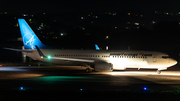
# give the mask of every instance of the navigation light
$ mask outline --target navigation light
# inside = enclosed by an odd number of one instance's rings
[[[51,59],[51,56],[48,56],[48,59]]]

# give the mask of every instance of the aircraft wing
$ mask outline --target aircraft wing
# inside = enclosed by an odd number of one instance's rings
[[[55,57],[51,57],[51,59],[57,59],[62,60],[75,61],[84,62],[88,62],[93,63],[94,61],[95,60],[91,60],[79,59],[71,58],[67,58]]]
[[[19,49],[7,48],[2,48],[4,49],[16,51],[23,52],[34,52],[31,50],[25,50]]]

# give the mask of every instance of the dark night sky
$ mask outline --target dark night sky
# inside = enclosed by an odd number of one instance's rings
[[[50,12],[54,13],[63,12],[104,12],[113,11],[111,12],[125,11],[132,11],[136,12],[137,11],[141,11],[146,13],[151,12],[148,14],[150,14],[155,11],[166,12],[176,12],[176,13],[180,11],[180,1],[176,0],[167,1],[163,0],[125,0],[127,1],[117,0],[106,1],[104,0],[58,0],[52,1],[54,0],[49,1],[41,0],[13,0],[1,0],[0,5],[1,3],[0,9],[0,13],[4,12],[8,12],[21,13],[19,14],[26,13],[34,13],[43,12],[47,13]],[[147,39],[145,35],[140,33],[139,35],[143,37],[141,39],[139,42],[135,43],[128,40],[122,41],[120,48],[123,49],[123,44],[126,50],[128,48],[127,47],[130,43],[132,50],[134,44],[135,49],[146,49],[148,46],[148,51],[150,49],[159,51],[162,46],[164,50],[166,49],[171,50],[175,48],[173,47],[179,47],[179,43],[177,42],[178,37],[176,38],[177,35],[173,35],[176,37],[173,37],[177,39],[173,39],[172,36],[168,36],[169,34],[168,35],[167,33],[167,37],[171,37],[172,40],[164,40],[163,38],[159,37],[156,38],[158,45],[156,45],[152,44],[152,40],[155,40],[153,35],[148,36],[149,41],[145,40]],[[147,20],[152,17],[147,16],[150,17],[144,20]],[[105,46],[104,44],[102,45],[100,44],[101,47]],[[178,54],[179,54],[179,50],[176,50]],[[135,40],[134,37],[129,37]],[[141,44],[143,43],[143,42],[147,42],[148,43]],[[91,46],[94,48],[93,43]],[[163,39],[160,42],[159,39]],[[147,45],[147,44],[152,45],[150,46]],[[174,43],[170,43],[168,42],[173,42]],[[110,46],[113,47],[117,47],[115,46]],[[9,20],[8,18],[5,20]],[[21,35],[18,33],[17,31],[18,35]],[[78,46],[82,46],[84,45],[80,45]],[[54,15],[49,15],[52,16]],[[171,19],[174,20],[176,19]],[[114,43],[116,42],[115,40]]]
[[[101,0],[61,0],[52,1],[38,0],[33,0],[29,1],[21,0],[15,1],[17,0],[1,0],[1,3],[0,10],[4,11],[27,12],[32,11],[32,12],[36,11],[49,12],[47,11],[53,12],[57,12],[82,11],[111,11],[132,10],[148,10],[173,11],[179,11],[180,7],[179,8],[180,1],[176,0],[167,1],[161,0],[128,0],[124,1],[120,0],[113,0],[109,1]]]

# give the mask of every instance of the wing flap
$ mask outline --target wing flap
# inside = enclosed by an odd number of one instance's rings
[[[51,57],[51,59],[56,59],[63,60],[74,61],[85,62],[89,62],[93,63],[95,61],[93,60],[80,59],[70,58],[68,58],[55,57]]]

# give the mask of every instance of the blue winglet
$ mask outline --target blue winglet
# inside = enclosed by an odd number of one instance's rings
[[[95,44],[95,48],[96,50],[100,50],[97,44]]]

